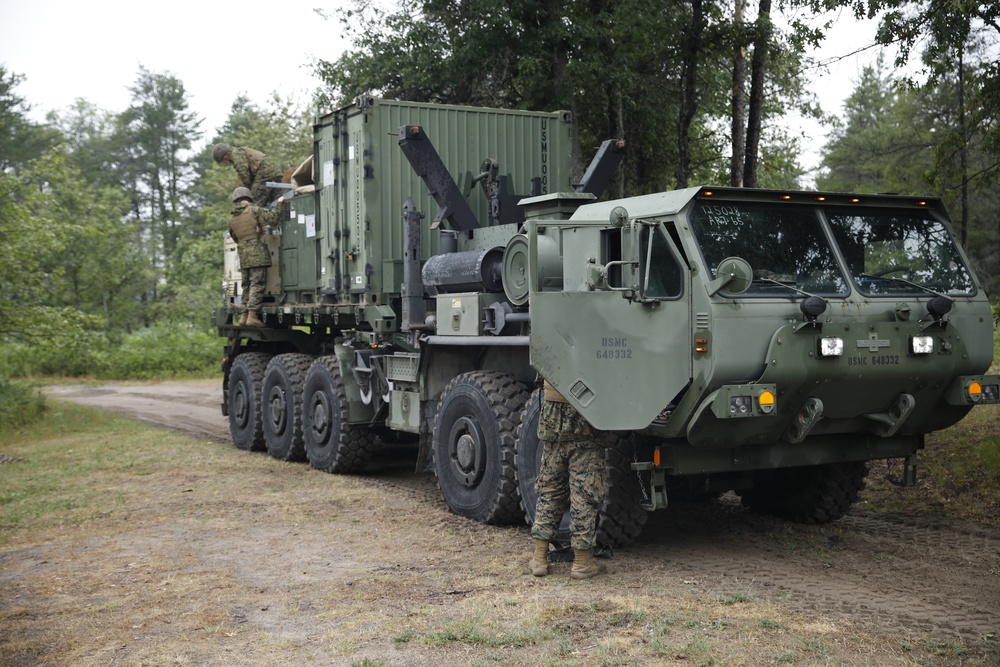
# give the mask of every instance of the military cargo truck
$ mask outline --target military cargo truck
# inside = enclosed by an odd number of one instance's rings
[[[598,526],[601,544],[618,547],[638,535],[648,511],[665,508],[671,498],[709,497],[733,489],[750,508],[798,521],[823,522],[839,518],[857,498],[871,460],[900,459],[898,484],[913,484],[925,434],[952,425],[976,405],[1000,402],[1000,377],[987,374],[993,354],[993,326],[988,300],[937,198],[699,187],[610,201],[598,199],[623,150],[621,142],[605,141],[579,183],[571,179],[570,114],[520,112],[364,99],[316,120],[314,152],[293,178],[281,231],[272,241],[276,260],[263,310],[264,328],[239,327],[236,264],[228,261],[226,303],[214,316],[225,346],[223,407],[236,445],[336,473],[360,473],[388,442],[410,442],[420,470],[432,470],[449,509],[486,524],[532,521],[540,450],[535,431],[540,407],[539,377],[549,380],[595,427],[609,431],[608,498]]]

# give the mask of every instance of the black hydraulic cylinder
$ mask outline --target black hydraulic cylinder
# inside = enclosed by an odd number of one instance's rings
[[[421,250],[420,222],[424,215],[416,211],[412,197],[406,199],[403,209],[404,239],[403,280],[401,287],[401,305],[402,315],[401,328],[405,331],[420,328],[424,325],[425,319],[424,287],[421,278],[420,258]]]

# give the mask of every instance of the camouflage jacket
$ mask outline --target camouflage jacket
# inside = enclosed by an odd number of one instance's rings
[[[250,148],[240,147],[231,148],[230,154],[232,163],[243,186],[251,189],[255,181],[265,182],[270,181],[281,181],[282,171],[275,165],[271,159],[261,152]]]
[[[262,236],[266,227],[276,225],[280,222],[281,207],[270,209],[263,208],[246,201],[238,201],[232,205],[229,231],[234,240],[244,236],[244,240],[238,240],[238,255],[241,269],[272,266],[270,252]],[[248,239],[246,233],[239,233],[239,229],[246,229],[246,223],[252,221],[256,225],[256,233],[250,235]]]

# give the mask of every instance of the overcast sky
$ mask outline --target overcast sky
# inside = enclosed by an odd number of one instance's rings
[[[16,92],[34,107],[32,116],[41,121],[47,111],[64,109],[82,96],[106,111],[121,112],[132,100],[128,88],[137,80],[140,65],[156,73],[171,73],[184,84],[192,110],[203,118],[204,141],[209,141],[215,129],[224,123],[233,101],[242,93],[262,105],[273,90],[304,103],[319,82],[309,74],[308,64],[317,58],[331,60],[344,50],[344,40],[337,19],[325,20],[313,11],[317,7],[332,17],[338,0],[243,0],[236,2],[213,0],[169,0],[165,2],[98,0],[0,0],[0,61],[12,72],[26,76]]]
[[[26,76],[16,92],[34,107],[32,116],[40,121],[48,111],[65,109],[81,96],[107,111],[122,112],[130,102],[128,87],[136,81],[140,65],[156,73],[171,73],[184,84],[192,110],[202,117],[203,143],[211,140],[216,129],[224,123],[235,97],[245,93],[252,101],[263,105],[273,91],[305,103],[319,82],[310,75],[309,63],[316,59],[332,60],[347,47],[337,19],[325,20],[313,10],[317,7],[330,17],[343,0],[243,0],[239,2],[216,0],[154,2],[102,0],[0,0],[0,61],[12,72]],[[810,73],[808,79],[826,111],[839,113],[866,63],[874,62],[877,49],[833,62],[828,69]],[[843,56],[872,41],[875,23],[858,24],[844,11],[817,57],[826,60]],[[804,144],[806,166],[818,164],[818,149],[825,143],[825,132],[819,125],[803,125],[811,137]]]

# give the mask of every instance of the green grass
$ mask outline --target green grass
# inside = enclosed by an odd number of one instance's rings
[[[40,418],[44,409],[44,397],[40,396],[35,386],[28,383],[11,381],[0,375],[0,436],[12,433],[22,427],[32,423]]]
[[[0,453],[17,458],[2,470],[4,482],[0,487],[0,544],[4,535],[13,530],[35,531],[55,527],[78,526],[97,517],[122,509],[125,498],[114,488],[113,479],[119,475],[138,477],[151,474],[159,465],[155,442],[162,439],[162,432],[152,431],[129,419],[68,404],[58,403],[46,407],[41,419],[27,432],[0,439]]]

